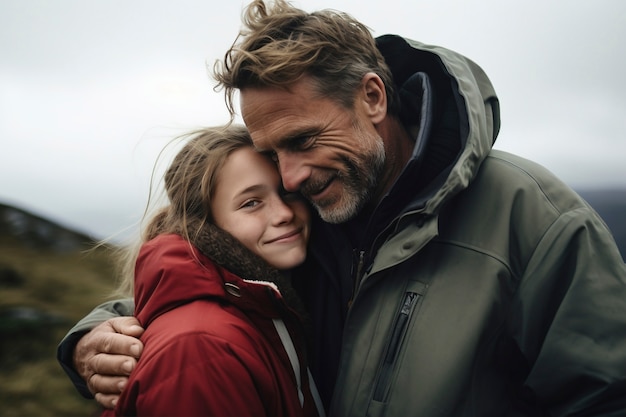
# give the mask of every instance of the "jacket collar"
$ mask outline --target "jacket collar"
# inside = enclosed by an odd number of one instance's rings
[[[177,234],[160,235],[143,245],[141,249],[136,264],[135,285],[136,315],[144,326],[161,314],[178,306],[198,299],[215,298],[234,304],[239,308],[274,318],[281,314],[277,307],[281,305],[283,296],[290,307],[302,314],[301,303],[291,285],[290,279],[277,270],[269,266],[259,257],[251,252],[231,235],[211,224],[206,224],[200,227],[200,232],[192,234],[192,242],[187,241]]]

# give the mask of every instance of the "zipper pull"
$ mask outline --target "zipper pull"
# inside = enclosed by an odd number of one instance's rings
[[[362,250],[360,251],[359,251],[357,263],[356,268],[356,273],[354,274],[355,290],[359,281],[360,283],[362,271],[364,263],[365,253],[366,252]]]
[[[350,309],[353,301],[356,294],[357,289],[360,282],[365,256],[365,251],[361,250],[353,249],[353,265],[352,272],[353,286],[353,290],[352,295],[348,303],[348,309]]]
[[[396,316],[387,346],[387,350],[383,359],[380,373],[377,380],[373,396],[373,399],[377,401],[383,401],[387,391],[393,369],[395,366],[397,356],[400,349],[401,342],[407,330],[409,318],[412,310],[419,298],[418,294],[414,292],[406,292],[400,309]]]
[[[405,298],[403,305],[400,311],[400,314],[404,315],[408,315],[410,312],[413,304],[417,297],[417,294],[413,292],[407,292]]]
[[[398,314],[393,332],[392,333],[391,341],[389,349],[387,353],[387,357],[386,361],[392,362],[395,357],[400,342],[401,336],[404,332],[413,306],[418,298],[418,294],[414,292],[406,292],[404,299],[403,304]]]

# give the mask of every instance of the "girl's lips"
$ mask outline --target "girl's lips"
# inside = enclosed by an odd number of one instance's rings
[[[281,241],[289,241],[293,240],[297,237],[299,236],[302,231],[302,228],[299,228],[272,239],[271,239],[265,243],[267,244],[274,243]]]

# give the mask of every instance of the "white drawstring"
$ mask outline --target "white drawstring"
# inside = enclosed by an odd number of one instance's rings
[[[304,397],[301,386],[300,367],[297,353],[287,329],[283,321],[279,319],[273,319],[274,325],[290,360],[296,378],[298,395],[302,407],[304,403]],[[311,391],[316,407],[320,416],[324,417],[325,414],[322,402],[311,374],[307,367],[307,372]]]

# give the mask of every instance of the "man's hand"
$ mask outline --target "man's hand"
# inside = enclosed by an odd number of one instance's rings
[[[106,408],[113,408],[128,380],[128,376],[134,368],[143,349],[143,343],[138,339],[144,331],[135,317],[118,317],[110,319],[94,328],[80,339],[75,348],[73,358],[75,369],[85,380],[90,391],[94,394],[96,401]]]

